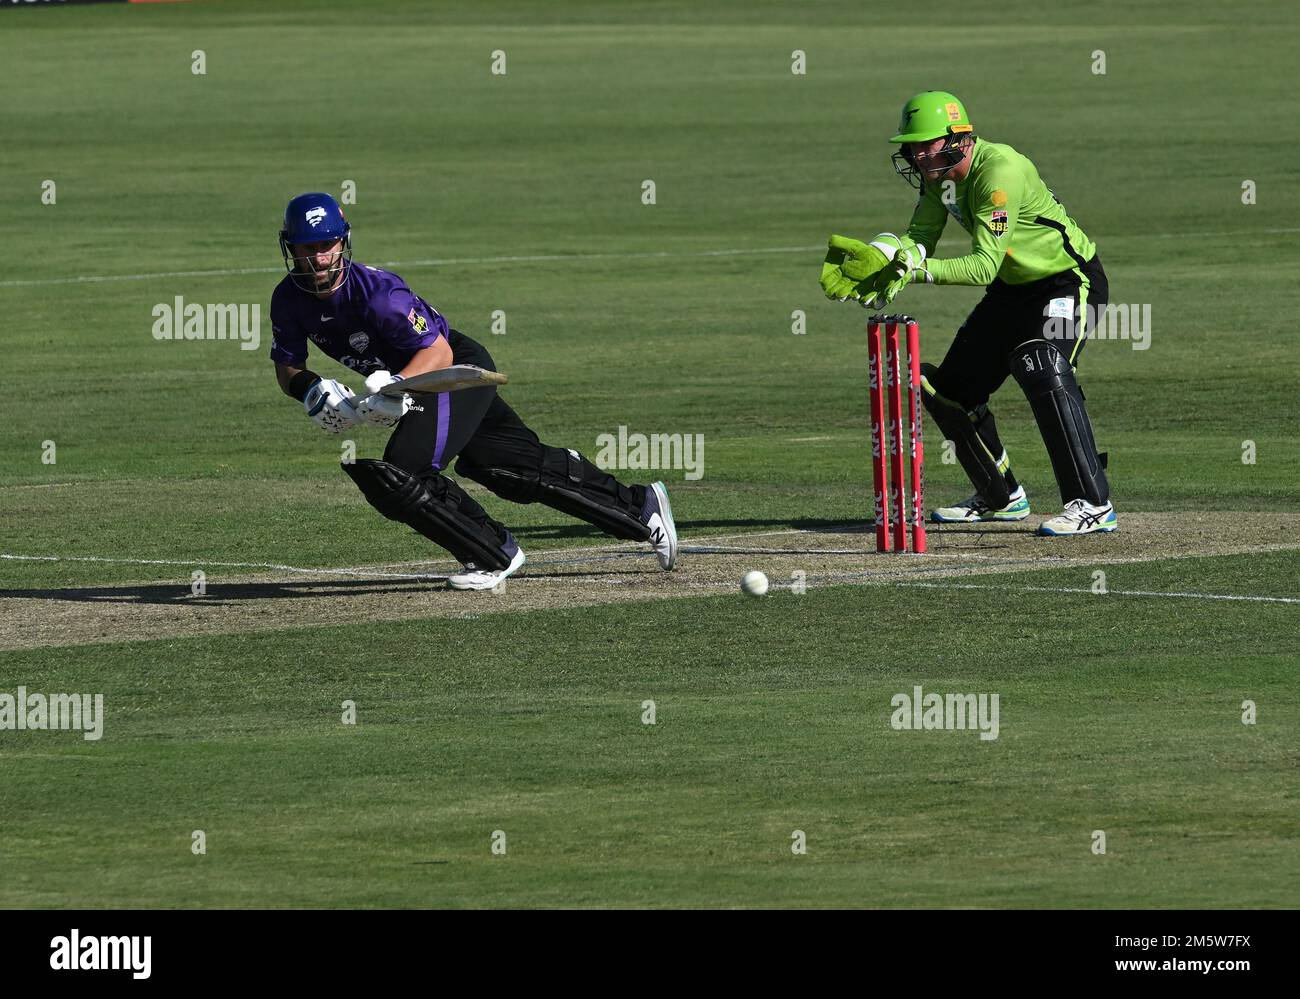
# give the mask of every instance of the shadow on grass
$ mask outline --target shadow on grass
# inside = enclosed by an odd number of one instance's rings
[[[443,590],[447,574],[430,574],[420,579],[316,580],[222,584],[208,581],[206,595],[194,597],[187,586],[176,584],[140,584],[116,586],[12,589],[0,589],[0,599],[43,599],[69,602],[168,605],[198,607],[225,607],[248,601],[318,599],[335,596],[352,597]],[[621,576],[626,574],[615,570],[603,571],[586,570],[578,574],[585,578],[604,575]],[[564,578],[570,574],[559,572],[528,573],[534,578]]]
[[[750,518],[740,519],[676,520],[678,532],[732,529],[743,531],[757,531],[761,529],[814,531],[825,533],[843,533],[862,534],[871,528],[870,523],[857,518],[847,519],[777,518],[771,519]],[[548,540],[572,538],[607,538],[604,533],[590,524],[571,524],[510,528],[515,538]]]
[[[824,519],[806,518],[737,518],[731,519],[677,520],[676,525],[679,533],[713,531],[734,529],[740,532],[759,532],[763,530],[790,530],[834,534],[865,534],[874,529],[874,523],[857,518]],[[605,534],[593,526],[581,523],[560,525],[543,525],[510,529],[517,539],[607,538]],[[1024,522],[984,522],[964,524],[941,524],[927,522],[927,531],[939,533],[968,534],[1033,534],[1036,528]],[[690,540],[683,536],[683,542]]]
[[[356,596],[421,590],[445,576],[430,576],[428,580],[318,580],[225,584],[208,582],[206,595],[196,597],[185,584],[142,584],[111,586],[16,589],[0,589],[0,598],[30,598],[92,603],[122,603],[205,606],[229,606],[239,601],[277,599],[312,598],[335,595]]]

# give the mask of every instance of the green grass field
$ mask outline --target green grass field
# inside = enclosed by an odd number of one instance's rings
[[[0,115],[6,267],[0,279],[7,375],[0,449],[0,556],[0,609],[0,690],[103,692],[105,735],[0,730],[0,906],[769,906],[1286,907],[1297,903],[1300,602],[1299,334],[1288,314],[1297,265],[1296,138],[1281,111],[1293,101],[1295,7],[1103,3],[1061,14],[1036,5],[969,3],[944,13],[823,3],[616,2],[402,3],[271,2],[233,1],[0,12],[0,54],[9,88]],[[736,593],[730,564],[685,555],[682,589],[655,600],[590,601],[562,568],[450,605],[441,590],[365,577],[360,595],[316,591],[310,619],[251,563],[320,569],[422,563],[441,554],[371,511],[337,467],[340,449],[277,390],[269,361],[269,296],[282,271],[276,236],[287,198],[352,182],[356,259],[393,268],[512,375],[507,398],[546,440],[587,450],[616,429],[705,436],[705,477],[665,471],[685,543],[800,529],[854,530],[870,519],[864,312],[824,300],[816,283],[826,235],[904,228],[914,195],[893,173],[886,141],[909,94],[934,86],[961,94],[981,135],[1022,149],[1101,250],[1114,302],[1152,305],[1150,347],[1093,342],[1079,370],[1111,479],[1122,531],[968,580],[948,571],[885,575],[864,534],[842,534],[863,556],[809,569],[814,586],[750,601]],[[890,698],[919,684],[929,691],[999,693],[1000,737],[891,729]],[[155,341],[151,309],[174,300],[262,304],[263,344]],[[1004,439],[1039,513],[1054,512],[1056,488],[1027,404],[1012,384],[993,399]],[[530,551],[591,550],[600,535],[546,508],[484,500]],[[897,302],[921,319],[924,357],[937,363],[979,290],[912,287]],[[165,627],[169,600],[185,600],[191,568],[207,568],[231,624]],[[931,438],[927,497],[946,502],[970,490]],[[1110,593],[1093,595],[1089,551],[1105,569]],[[361,456],[378,456],[383,435],[357,431]],[[965,236],[951,225],[938,255],[963,253]],[[357,702],[357,725],[340,724],[342,701]],[[807,833],[807,855],[791,854],[792,831]]]

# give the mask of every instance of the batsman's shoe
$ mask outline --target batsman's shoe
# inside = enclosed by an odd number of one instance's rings
[[[649,542],[654,550],[660,565],[665,570],[673,570],[676,561],[678,548],[678,538],[666,488],[661,480],[646,487],[644,504],[642,512],[642,520],[650,532]]]
[[[476,567],[474,563],[465,564],[461,573],[450,576],[447,583],[450,588],[460,590],[488,590],[496,587],[525,564],[526,559],[523,551],[517,547],[508,567],[501,570],[483,570]]]
[[[1038,527],[1037,534],[1045,536],[1069,536],[1092,533],[1106,533],[1116,531],[1118,527],[1117,518],[1113,505],[1108,502],[1100,506],[1093,505],[1082,499],[1076,499],[1067,503],[1064,512],[1059,516],[1049,519]]]
[[[1010,502],[1004,507],[997,509],[992,508],[977,494],[954,506],[938,508],[932,511],[931,518],[935,523],[967,523],[993,521],[1019,521],[1028,517],[1031,511],[1023,485],[1019,486],[1010,498]]]

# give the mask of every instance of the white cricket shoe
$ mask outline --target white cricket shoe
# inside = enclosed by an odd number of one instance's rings
[[[969,523],[987,521],[1018,521],[1027,518],[1031,512],[1024,487],[1021,484],[1011,496],[1007,505],[999,509],[992,508],[978,493],[964,501],[953,506],[934,509],[931,514],[932,521],[938,523]]]
[[[1076,499],[1067,503],[1063,514],[1046,521],[1038,527],[1037,534],[1045,536],[1068,536],[1092,533],[1109,533],[1117,530],[1118,526],[1116,514],[1112,504],[1108,502],[1100,506],[1093,505],[1082,499]]]
[[[486,590],[495,588],[525,564],[526,559],[522,549],[517,549],[509,565],[503,570],[480,570],[472,563],[465,564],[461,573],[448,577],[448,587],[458,590]]]
[[[642,514],[642,520],[650,532],[649,542],[654,550],[660,565],[665,570],[673,570],[677,558],[678,542],[675,525],[665,485],[660,481],[647,486]]]

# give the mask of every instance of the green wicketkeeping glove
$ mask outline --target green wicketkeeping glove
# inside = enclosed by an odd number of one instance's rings
[[[845,276],[857,282],[873,281],[879,271],[890,262],[882,251],[875,246],[866,243],[860,252],[856,253],[845,260],[841,268]]]
[[[875,310],[883,306],[883,294],[875,288],[873,279],[861,283],[856,287],[852,297],[868,310]]]
[[[900,242],[900,247],[893,258],[877,274],[873,287],[875,294],[874,307],[887,307],[904,287],[913,281],[933,282],[933,278],[926,266],[926,254],[925,247],[904,236]]]
[[[842,301],[848,298],[859,299],[862,290],[859,286],[871,280],[887,262],[885,255],[876,247],[862,241],[848,237],[833,235],[828,239],[828,251],[822,270],[821,285],[828,298]]]
[[[827,298],[836,301],[841,301],[849,297],[856,283],[845,277],[840,269],[839,264],[828,259],[823,266],[821,278],[821,286]]]
[[[878,284],[873,293],[874,301],[873,308],[882,309],[891,304],[898,294],[910,281],[910,274],[906,276]]]
[[[845,237],[832,236],[828,242],[828,250],[822,269],[820,284],[827,298],[841,302],[850,295],[855,283],[846,277],[840,269],[847,255],[847,251],[836,241],[845,242]]]

